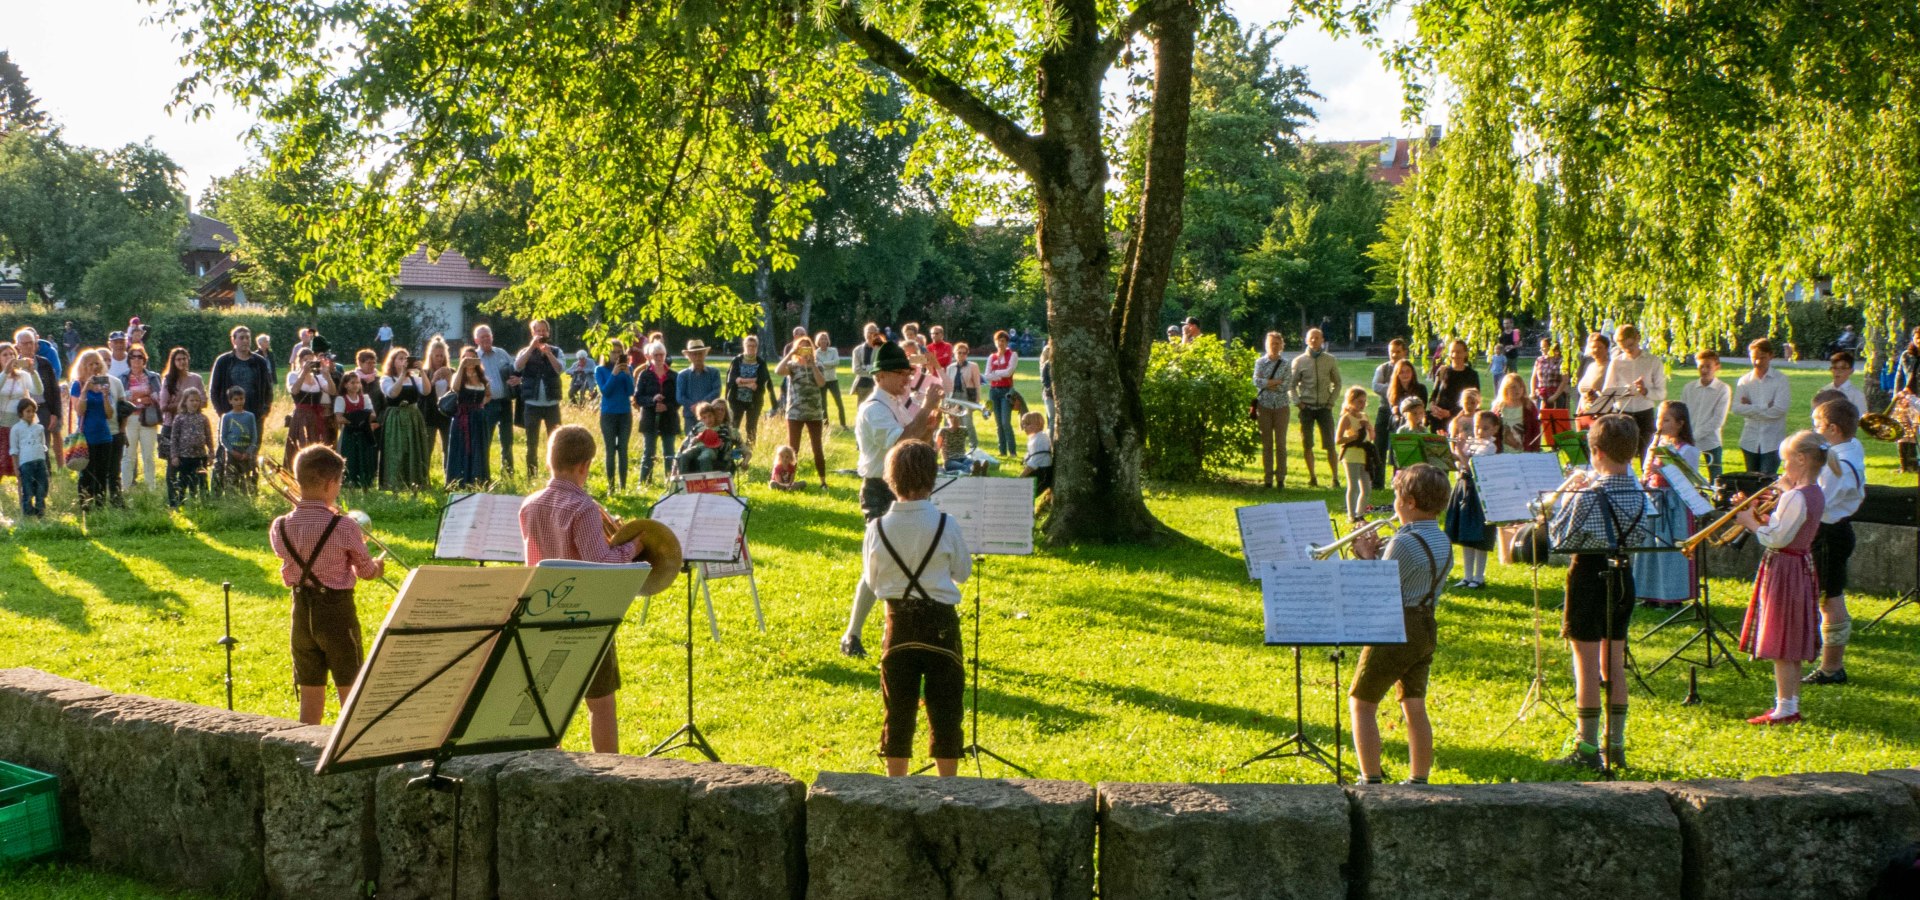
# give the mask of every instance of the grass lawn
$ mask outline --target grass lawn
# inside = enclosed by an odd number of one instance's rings
[[[1174,535],[1161,547],[1088,547],[988,559],[975,570],[985,607],[980,742],[1047,779],[1164,781],[1326,781],[1326,773],[1298,760],[1235,766],[1292,730],[1290,653],[1261,645],[1260,601],[1240,559],[1232,509],[1260,501],[1340,498],[1334,491],[1262,491],[1255,467],[1229,483],[1151,486],[1146,500]],[[216,706],[223,704],[221,583],[233,584],[236,706],[247,711],[293,718],[285,619],[287,602],[264,531],[281,502],[265,494],[253,506],[230,501],[171,514],[149,497],[82,526],[69,514],[0,534],[0,666],[32,666],[113,689]],[[832,474],[830,489],[782,493],[766,488],[761,467],[743,491],[754,507],[751,537],[768,631],[756,632],[744,580],[715,583],[722,641],[697,630],[699,724],[725,761],[775,766],[804,780],[821,771],[875,772],[880,711],[875,660],[845,659],[836,651],[858,570],[857,478]],[[1635,688],[1629,729],[1633,778],[1646,780],[1911,766],[1920,748],[1920,678],[1911,666],[1920,615],[1909,612],[1854,640],[1846,687],[1808,689],[1800,727],[1760,730],[1743,721],[1772,702],[1770,670],[1749,664],[1744,680],[1726,666],[1698,673],[1703,705],[1683,706],[1687,667],[1675,664],[1652,678],[1653,696]],[[1571,728],[1544,707],[1513,725],[1532,667],[1530,570],[1494,564],[1485,592],[1445,594],[1430,706],[1436,726],[1436,782],[1533,781],[1574,777],[1549,765]],[[627,686],[619,693],[623,747],[641,753],[683,723],[682,621],[677,588],[657,597],[644,623],[635,609],[617,640]],[[435,497],[348,497],[373,515],[376,531],[411,562],[426,561],[437,519]],[[1324,651],[1312,651],[1307,671],[1308,732],[1329,747],[1336,690]],[[1560,569],[1541,572],[1550,692],[1558,699],[1571,693],[1565,650],[1556,639]],[[109,889],[91,875],[43,870],[21,882],[33,896],[99,895]],[[1750,582],[1718,579],[1711,586],[1722,620],[1736,627]],[[360,614],[371,637],[393,592],[377,581],[360,589]],[[1383,718],[1388,773],[1404,775],[1405,750],[1396,714]],[[1635,646],[1643,665],[1663,657],[1688,634],[1677,627]],[[1892,447],[1869,442],[1869,481],[1895,484]],[[830,470],[853,466],[852,435],[836,428],[830,435]],[[1823,372],[1793,372],[1797,425]],[[619,516],[643,513],[643,498],[621,495],[609,504]],[[1890,598],[1857,597],[1856,618],[1877,616]],[[575,720],[564,747],[587,749],[584,715]],[[1366,383],[1372,362],[1342,363],[1348,381]],[[55,507],[71,510],[72,479],[58,479]],[[1636,636],[1662,617],[1644,609],[1635,615]],[[880,644],[876,620],[866,636],[870,649]],[[1355,652],[1349,651],[1340,675],[1350,677]],[[0,896],[19,895],[0,878]],[[1303,481],[1296,447],[1292,472]]]

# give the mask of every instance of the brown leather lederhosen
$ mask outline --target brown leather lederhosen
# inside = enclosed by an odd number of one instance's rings
[[[909,758],[917,707],[924,692],[931,735],[931,755],[935,758],[958,758],[962,749],[963,694],[965,678],[959,622],[956,607],[932,599],[919,580],[936,553],[949,521],[944,513],[919,566],[910,568],[886,535],[878,519],[874,526],[884,549],[906,576],[909,584],[901,597],[886,599],[885,628],[880,666],[885,717],[881,740],[881,756]]]
[[[1437,625],[1435,614],[1438,592],[1446,576],[1426,539],[1416,532],[1406,531],[1404,535],[1415,540],[1425,555],[1431,581],[1428,591],[1416,605],[1403,607],[1406,642],[1392,645],[1371,645],[1362,650],[1349,695],[1367,702],[1379,703],[1388,688],[1398,684],[1400,701],[1422,699],[1426,696],[1431,663],[1437,644]]]
[[[300,580],[292,587],[291,632],[291,649],[295,685],[324,687],[330,673],[337,688],[344,692],[353,686],[364,657],[362,650],[362,632],[355,607],[353,588],[335,589],[324,585],[313,573],[312,567],[342,520],[342,516],[334,515],[304,560],[288,539],[284,519],[277,525],[281,544],[300,571]]]

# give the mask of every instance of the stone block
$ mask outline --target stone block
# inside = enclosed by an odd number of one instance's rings
[[[1872,772],[1872,776],[1894,780],[1907,786],[1913,795],[1917,803],[1920,803],[1920,767],[1900,769],[1884,770]]]
[[[300,727],[298,722],[128,695],[77,702],[67,707],[74,773],[79,788],[79,812],[91,836],[90,857],[94,864],[169,886],[237,894],[259,894],[265,891],[263,815],[262,740],[269,735]]]
[[[871,775],[822,773],[807,796],[806,837],[809,900],[891,900],[901,897],[1050,900],[1086,900],[1092,896],[1096,803],[1092,786],[1078,782],[952,778],[887,778]]]
[[[1850,585],[1854,591],[1889,597],[1898,596],[1914,587],[1915,569],[1913,563],[1916,553],[1920,553],[1920,531],[1910,527],[1871,523],[1855,523],[1856,548],[1849,565]]]
[[[71,725],[63,711],[74,703],[107,698],[111,693],[88,684],[28,668],[0,669],[0,759],[59,777],[65,855],[81,860],[87,856],[88,836],[79,809],[78,783],[72,772],[70,740]]]
[[[264,861],[268,889],[274,896],[294,898],[358,898],[367,896],[366,888],[377,872],[376,846],[373,835],[373,776],[370,771],[315,776],[314,767],[332,730],[325,726],[307,726],[266,736],[262,746]]]
[[[1693,900],[1809,900],[1865,896],[1899,848],[1920,838],[1920,812],[1909,789],[1893,780],[1851,773],[1822,773],[1760,778],[1745,782],[1721,779],[1660,783],[1679,817],[1686,846],[1686,895]]]
[[[1344,900],[1348,895],[1348,868],[1351,832],[1348,799],[1342,790],[1334,785],[1104,783],[1099,785],[1100,895],[1105,900],[1256,900]]]
[[[375,825],[379,850],[379,897],[406,900],[450,895],[454,821],[454,794],[407,785],[412,779],[427,774],[429,766],[421,763],[378,769],[375,788]],[[494,868],[496,840],[496,810],[495,777],[498,770],[521,754],[494,754],[451,759],[440,767],[442,774],[463,780],[459,791],[460,869],[459,895],[469,897],[494,897],[497,892]]]
[[[522,755],[498,771],[495,782],[498,821],[496,870],[500,896],[578,900],[604,897],[691,898],[800,898],[804,883],[802,820],[804,793],[801,783],[774,769],[617,756],[544,751]]]
[[[1643,784],[1542,783],[1445,786],[1372,786],[1352,788],[1359,898],[1545,898],[1556,900],[1587,898],[1669,900],[1680,895],[1683,856],[1679,825],[1662,792]]]

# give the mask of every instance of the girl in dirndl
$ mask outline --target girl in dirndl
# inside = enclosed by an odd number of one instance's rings
[[[1694,525],[1691,513],[1661,468],[1663,461],[1659,452],[1663,449],[1678,457],[1689,470],[1697,472],[1701,454],[1694,441],[1688,409],[1682,402],[1664,401],[1658,409],[1655,439],[1642,460],[1643,483],[1658,514],[1650,519],[1656,543],[1663,547],[1676,546],[1693,532]],[[1694,597],[1695,585],[1694,561],[1689,555],[1676,552],[1643,553],[1634,560],[1633,571],[1636,593],[1645,606],[1675,606]]]
[[[490,481],[487,433],[485,427],[484,410],[491,397],[485,372],[479,359],[475,357],[463,357],[453,379],[456,402],[450,421],[445,459],[445,479],[448,487],[477,486]]]
[[[1819,467],[1830,464],[1827,445],[1812,431],[1799,431],[1781,446],[1786,485],[1768,519],[1763,521],[1749,509],[1739,512],[1737,522],[1756,535],[1765,549],[1740,637],[1740,647],[1756,658],[1773,660],[1776,688],[1775,706],[1770,710],[1747,720],[1754,725],[1785,725],[1800,722],[1799,700],[1803,663],[1820,658],[1819,587],[1808,553],[1824,511],[1824,495],[1817,483]]]
[[[371,395],[367,393],[365,383],[355,374],[349,373],[342,381],[342,393],[332,402],[339,435],[339,449],[345,461],[345,485],[352,488],[365,489],[373,487],[378,481],[378,448],[377,437],[378,417]]]
[[[1474,435],[1456,444],[1456,459],[1460,474],[1455,484],[1447,507],[1445,531],[1449,541],[1463,548],[1464,576],[1453,587],[1464,589],[1478,589],[1486,586],[1485,577],[1488,555],[1495,547],[1496,529],[1488,526],[1470,464],[1473,457],[1501,452],[1503,442],[1501,436],[1503,426],[1500,414],[1484,409],[1473,416]]]
[[[288,420],[288,429],[282,466],[291,472],[293,457],[304,447],[314,444],[333,445],[334,439],[330,423],[336,391],[328,364],[322,362],[312,350],[304,349],[299,352],[294,369],[288,375],[286,384],[293,402],[293,411]]]

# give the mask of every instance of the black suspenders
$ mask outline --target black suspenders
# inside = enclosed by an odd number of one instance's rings
[[[1439,571],[1436,558],[1427,540],[1417,533],[1409,529],[1404,534],[1417,540],[1427,560],[1432,579],[1429,589],[1418,605],[1422,607],[1432,607],[1436,602],[1438,592],[1446,577],[1445,573]]]
[[[875,528],[887,553],[906,576],[909,583],[903,597],[909,599],[932,601],[931,597],[920,584],[919,580],[930,563],[941,542],[949,517],[942,512],[935,534],[918,566],[910,570],[903,557],[899,554],[886,535],[880,520],[875,520]]]
[[[322,550],[326,545],[342,519],[341,515],[333,515],[319,539],[304,560],[288,538],[285,519],[279,523],[279,533],[282,543],[302,573],[296,588],[309,588],[322,591],[331,590],[314,576],[312,568]]]

